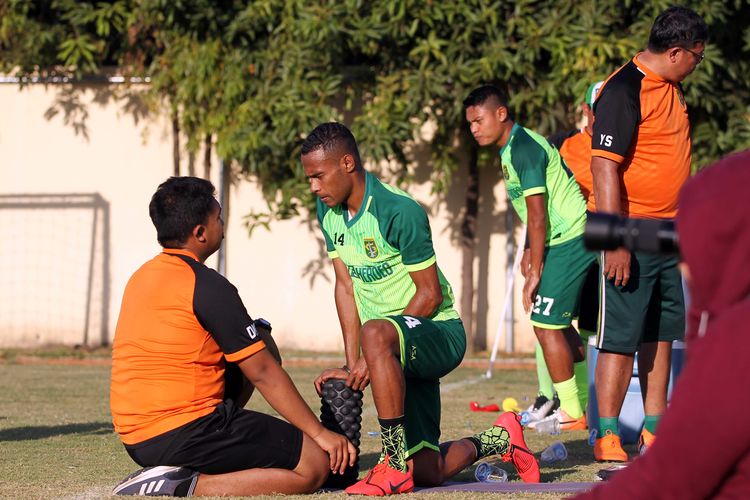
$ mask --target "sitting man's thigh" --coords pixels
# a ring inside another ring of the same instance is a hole
[[[277,418],[262,413],[237,408],[231,400],[220,403],[214,412],[172,431],[137,445],[127,447],[129,453],[141,466],[164,465],[173,465],[186,467],[208,474],[219,474],[255,468],[278,468],[294,470],[300,461],[303,438],[302,432],[290,424]]]

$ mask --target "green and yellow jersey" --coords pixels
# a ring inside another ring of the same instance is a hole
[[[362,206],[352,218],[345,206],[330,208],[318,199],[317,204],[317,216],[324,236],[329,257],[333,259],[340,258],[347,267],[353,282],[356,303],[361,322],[396,315],[401,315],[416,292],[416,286],[408,273],[425,269],[437,262],[432,243],[430,226],[425,211],[411,196],[399,189],[383,183],[370,173],[366,173],[366,185]],[[460,318],[453,306],[454,300],[452,288],[438,267],[437,272],[444,300],[431,317],[434,321]]]
[[[547,214],[547,225],[546,246],[554,246],[566,242],[583,234],[586,218],[586,204],[574,176],[565,164],[558,151],[542,136],[515,123],[508,141],[500,151],[503,174],[508,194],[514,208],[523,222],[527,224],[527,212],[525,197],[537,194],[544,194]]]

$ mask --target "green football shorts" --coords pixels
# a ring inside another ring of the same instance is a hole
[[[613,285],[613,281],[600,274],[601,310],[597,332],[597,347],[603,350],[621,353],[635,353],[642,342],[649,342],[681,340],[684,336],[685,326],[685,309],[681,275],[677,266],[679,262],[678,256],[654,255],[635,251],[631,256],[631,273],[629,281],[625,287]]]
[[[466,337],[464,328],[460,319],[437,321],[422,317],[402,316],[393,316],[385,318],[394,325],[399,335],[401,364],[404,371],[406,386],[404,409],[407,449],[407,458],[424,448],[428,448],[439,451],[441,409],[439,379],[449,373],[459,365],[463,358],[466,348]]]
[[[580,296],[585,279],[591,265],[596,259],[596,254],[585,249],[583,242],[584,237],[580,236],[572,240],[555,246],[545,248],[544,265],[540,282],[535,300],[532,306],[531,322],[534,326],[547,329],[563,329],[571,325],[573,318],[578,315]]]

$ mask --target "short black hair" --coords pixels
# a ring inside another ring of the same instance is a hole
[[[688,8],[680,6],[674,6],[667,9],[657,16],[650,33],[648,44],[648,50],[657,53],[662,53],[673,47],[692,48],[698,43],[705,43],[708,38],[708,28],[704,20],[694,11]]]
[[[464,100],[463,103],[464,109],[474,106],[480,106],[485,104],[489,101],[493,101],[492,103],[509,109],[508,104],[508,95],[501,89],[495,85],[487,84],[474,89]]]
[[[329,152],[341,148],[347,153],[352,154],[358,167],[362,166],[356,141],[351,131],[343,124],[336,122],[329,122],[318,125],[305,139],[302,144],[301,151],[302,156],[306,155],[314,151],[321,149],[326,152]]]
[[[149,214],[157,232],[157,240],[163,248],[180,248],[187,240],[195,226],[206,223],[215,203],[214,193],[216,189],[210,181],[195,177],[172,177],[159,185],[149,204]]]

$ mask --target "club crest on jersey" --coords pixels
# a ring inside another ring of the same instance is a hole
[[[379,250],[375,241],[374,238],[364,238],[364,247],[366,255],[371,259],[376,259],[379,255]]]
[[[504,164],[502,164],[502,168],[504,179],[507,181],[509,178],[509,172],[507,166]]]

